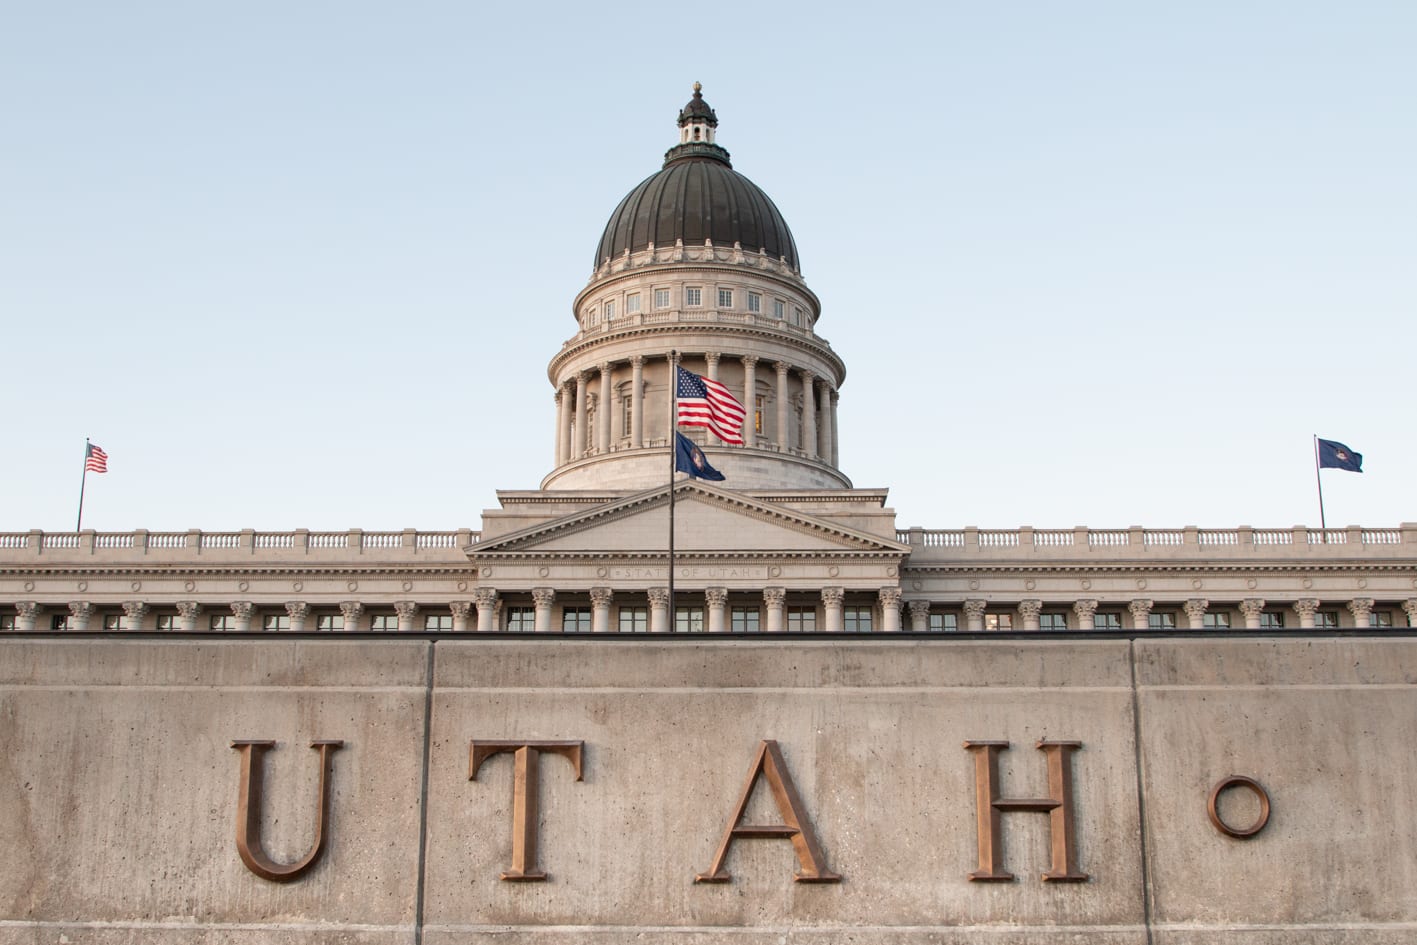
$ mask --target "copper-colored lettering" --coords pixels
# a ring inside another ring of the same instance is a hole
[[[1265,789],[1254,779],[1239,775],[1230,775],[1220,781],[1213,787],[1208,800],[1207,810],[1210,821],[1219,830],[1229,836],[1240,839],[1249,839],[1261,831],[1267,824],[1270,814],[1270,799]],[[1232,827],[1223,820],[1218,810],[1219,797],[1224,791],[1234,787],[1246,787],[1257,797],[1260,807],[1258,817],[1250,826],[1243,828]]]
[[[794,875],[794,882],[833,883],[841,881],[841,876],[831,871],[820,848],[777,742],[773,740],[763,740],[745,782],[740,799],[708,871],[695,876],[695,883],[725,883],[731,881],[731,875],[723,868],[733,841],[739,838],[790,839],[798,859],[800,871]],[[759,776],[766,778],[783,824],[749,825],[741,823]]]
[[[309,869],[321,855],[328,823],[330,754],[344,746],[341,740],[316,740],[310,744],[320,752],[320,777],[314,842],[309,852],[297,862],[286,865],[278,864],[268,856],[263,847],[260,830],[263,794],[263,760],[265,752],[276,744],[270,740],[234,740],[230,746],[241,752],[241,767],[238,802],[236,840],[239,856],[249,870],[262,878],[278,882],[287,882],[295,879]]]
[[[548,875],[537,867],[537,857],[539,809],[539,758],[541,752],[551,752],[566,757],[573,765],[576,781],[583,780],[582,757],[583,741],[553,741],[525,742],[513,740],[475,740],[470,745],[469,780],[475,780],[479,769],[487,758],[502,753],[514,753],[513,825],[512,868],[500,874],[501,880],[525,882],[545,881]]]
[[[1051,869],[1041,875],[1044,881],[1065,882],[1083,882],[1089,877],[1078,869],[1074,853],[1074,828],[1071,766],[1071,753],[1082,747],[1079,741],[1040,740],[1036,746],[1047,755],[1049,792],[1048,798],[1012,798],[999,796],[998,753],[1010,746],[1007,741],[972,740],[964,742],[964,747],[974,753],[979,869],[968,876],[971,881],[992,882],[1012,881],[1015,877],[1004,868],[1002,850],[1002,813],[1016,811],[1045,812],[1050,815]]]

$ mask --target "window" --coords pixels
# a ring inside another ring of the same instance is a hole
[[[0,631],[12,631],[16,629],[16,615],[8,614],[0,615]]]
[[[685,289],[685,303],[686,307],[696,307],[702,305],[702,289],[698,287],[689,287]]]
[[[639,293],[630,293],[626,299],[626,314],[634,314],[641,312],[641,297]]]
[[[764,431],[763,429],[766,399],[764,396],[759,395],[754,398],[754,432],[761,435]]]
[[[1104,612],[1094,614],[1094,628],[1100,630],[1121,630],[1121,614],[1112,612]]]
[[[1012,615],[1008,614],[984,614],[984,629],[990,631],[1006,631],[1013,630]]]
[[[1171,612],[1153,612],[1148,615],[1148,629],[1153,630],[1174,630],[1176,627],[1176,615]]]
[[[654,307],[657,309],[667,309],[670,305],[670,291],[667,289],[654,289]]]
[[[731,308],[733,304],[733,293],[731,289],[726,289],[720,288],[717,293],[718,299],[718,308]]]
[[[425,616],[424,627],[424,631],[452,631],[452,618],[451,614],[430,614]]]
[[[1042,613],[1039,618],[1040,622],[1040,629],[1047,631],[1061,631],[1067,629],[1067,623],[1066,614],[1062,613]]]
[[[733,607],[731,613],[730,629],[734,632],[760,632],[760,610],[755,607]]]
[[[747,296],[747,308],[750,313],[759,313],[761,310],[761,304],[762,298],[760,294],[750,292]]]
[[[1339,627],[1337,611],[1319,611],[1315,613],[1315,628],[1331,629]]]
[[[171,632],[180,630],[180,624],[178,616],[173,614],[158,614],[155,618],[155,627],[158,632]]]
[[[1260,615],[1260,627],[1263,629],[1282,629],[1284,626],[1284,615],[1279,613],[1263,612]]]
[[[630,436],[632,428],[632,412],[633,404],[631,396],[623,396],[620,401],[621,407],[621,436],[627,438]]]
[[[1202,616],[1202,626],[1206,629],[1230,629],[1230,618],[1228,613],[1221,612],[1219,613],[1207,613]]]
[[[704,611],[702,607],[677,607],[676,611],[675,632],[704,632]]]
[[[316,631],[340,631],[344,630],[344,617],[340,615],[323,614],[316,617]]]
[[[234,615],[212,615],[210,618],[210,630],[218,632],[229,632],[236,630]]]
[[[619,632],[648,632],[648,612],[646,607],[619,607]]]
[[[263,616],[263,629],[267,631],[284,631],[290,629],[290,619],[289,615],[283,614],[268,614]]]
[[[604,304],[604,308],[605,318],[607,321],[612,320],[616,317],[616,300],[607,300]]]
[[[65,631],[73,629],[73,616],[56,615],[51,618],[51,629],[55,631]]]
[[[843,608],[843,629],[847,632],[872,632],[872,611],[870,607],[856,606],[848,606]]]
[[[535,609],[531,607],[507,607],[506,612],[506,630],[516,632],[529,632],[535,630]]]
[[[805,607],[797,606],[787,608],[787,630],[794,632],[815,632],[817,628],[816,621],[816,611],[814,607]]]
[[[957,616],[953,614],[932,613],[928,615],[928,630],[932,632],[956,632],[958,628],[957,623]]]
[[[1389,611],[1372,611],[1370,620],[1371,626],[1375,628],[1393,628],[1393,614]]]
[[[562,632],[588,632],[591,628],[591,610],[587,607],[564,607],[562,617]]]
[[[803,310],[799,307],[794,306],[792,320],[792,324],[799,326],[803,324]]]
[[[370,619],[370,627],[371,631],[393,632],[398,630],[398,619],[396,615],[392,614],[373,614]]]
[[[785,302],[781,299],[774,299],[773,304],[773,317],[777,319],[783,319],[785,316]]]
[[[106,631],[118,631],[122,629],[122,617],[118,614],[104,614],[102,621],[102,628]]]
[[[594,325],[598,323],[599,318],[598,313],[598,309],[593,308],[588,311],[586,321],[587,325]]]

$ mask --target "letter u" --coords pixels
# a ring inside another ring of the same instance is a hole
[[[325,832],[328,824],[328,787],[331,753],[343,747],[342,740],[315,740],[310,745],[320,751],[319,793],[314,843],[309,853],[295,863],[283,865],[272,860],[265,851],[261,839],[263,761],[265,752],[276,744],[270,740],[235,740],[230,745],[242,753],[236,831],[237,850],[242,861],[250,871],[263,878],[278,882],[288,882],[300,876],[318,860],[323,849]]]

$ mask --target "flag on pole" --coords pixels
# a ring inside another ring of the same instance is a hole
[[[708,427],[722,442],[739,445],[744,444],[741,429],[746,412],[744,407],[723,384],[715,380],[703,377],[677,366],[677,424]]]
[[[686,472],[690,477],[715,481],[723,481],[725,476],[709,464],[703,451],[683,434],[676,431],[676,471]]]
[[[89,442],[86,449],[85,470],[97,473],[107,473],[107,454],[102,448]]]
[[[1356,452],[1340,442],[1317,438],[1319,459],[1318,464],[1320,468],[1335,468],[1362,473],[1362,454]]]

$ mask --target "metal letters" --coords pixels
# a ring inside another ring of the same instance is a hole
[[[499,753],[514,753],[515,766],[513,796],[513,840],[511,869],[500,874],[501,880],[524,882],[546,881],[548,875],[537,866],[537,846],[539,811],[539,757],[541,752],[551,752],[566,757],[573,765],[576,781],[583,781],[582,757],[583,741],[553,741],[525,742],[513,740],[474,740],[470,745],[468,780],[475,780],[482,763],[488,758]]]
[[[723,868],[733,841],[738,838],[791,839],[801,870],[793,876],[796,882],[819,883],[836,883],[842,877],[830,870],[821,851],[777,742],[773,740],[763,740],[748,775],[737,806],[722,839],[709,871],[695,875],[695,883],[728,883],[732,876]],[[760,775],[767,779],[783,824],[761,825],[740,824]]]
[[[1210,792],[1207,808],[1209,819],[1216,828],[1227,835],[1239,839],[1249,839],[1261,831],[1267,824],[1270,813],[1270,799],[1265,789],[1254,779],[1239,775],[1230,775],[1217,783]],[[1260,812],[1253,824],[1244,828],[1233,828],[1221,818],[1218,809],[1218,801],[1220,794],[1231,787],[1246,787],[1256,795],[1260,805]]]
[[[1072,796],[1071,753],[1081,747],[1080,741],[1041,740],[1035,745],[1047,755],[1049,791],[1048,798],[1000,798],[998,790],[998,753],[1010,746],[1008,741],[969,740],[963,746],[975,754],[975,781],[979,869],[967,875],[971,881],[990,882],[1012,881],[1015,877],[1003,867],[1001,816],[1004,812],[1018,811],[1047,812],[1050,817],[1051,851],[1051,870],[1042,874],[1043,881],[1064,882],[1083,882],[1089,878],[1077,868],[1074,853],[1074,829]]]
[[[320,751],[320,769],[319,792],[314,842],[310,852],[298,862],[287,865],[277,864],[265,853],[260,834],[262,802],[263,758],[266,751],[276,744],[270,740],[235,740],[230,745],[242,753],[237,816],[236,842],[240,858],[249,870],[262,878],[278,882],[288,882],[298,877],[311,867],[320,857],[328,824],[328,806],[330,759],[333,752],[344,746],[341,740],[315,740],[310,745]]]

